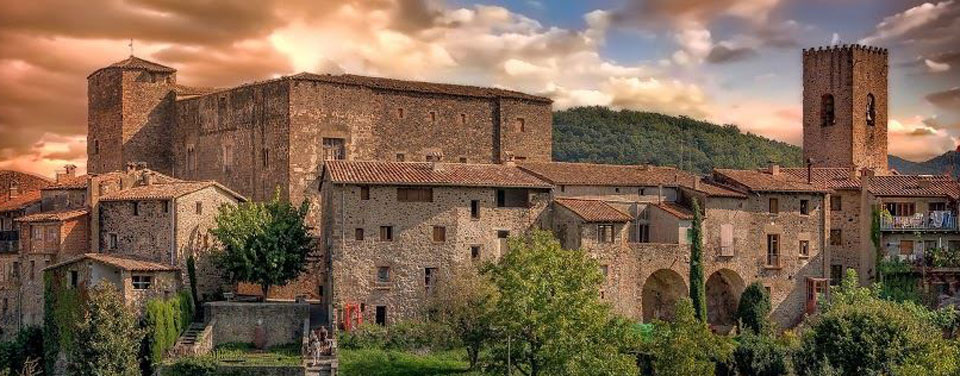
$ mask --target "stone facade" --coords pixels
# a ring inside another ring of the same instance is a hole
[[[300,344],[304,335],[304,329],[309,327],[309,304],[303,303],[273,303],[208,302],[204,304],[204,320],[213,326],[213,346],[228,343],[252,343],[254,338],[254,331],[258,324],[262,325],[265,330],[267,347],[278,345],[293,344]]]

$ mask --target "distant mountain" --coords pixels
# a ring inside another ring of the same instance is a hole
[[[957,177],[960,172],[960,154],[956,151],[948,151],[946,153],[923,162],[911,162],[895,156],[890,156],[888,160],[890,168],[892,168],[903,174],[950,174]]]
[[[553,155],[555,160],[568,161],[625,164],[640,164],[647,163],[665,166],[678,166],[682,162],[684,169],[703,174],[709,173],[714,167],[747,169],[766,166],[769,161],[776,161],[785,166],[802,166],[802,149],[796,146],[747,133],[742,133],[735,125],[722,126],[681,116],[677,117],[654,113],[625,110],[616,111],[603,107],[580,107],[554,112]]]

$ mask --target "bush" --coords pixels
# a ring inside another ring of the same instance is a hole
[[[739,338],[739,344],[734,353],[735,364],[740,376],[770,376],[787,375],[789,371],[787,359],[789,355],[789,348],[774,337],[769,335],[758,334],[748,331]]]
[[[178,359],[175,363],[164,367],[163,376],[206,376],[213,375],[217,372],[218,365],[216,360],[210,357],[202,356],[197,357],[186,357]]]
[[[348,349],[379,349],[412,350],[428,349],[433,350],[444,350],[453,348],[458,345],[456,337],[452,335],[449,329],[442,325],[434,322],[425,322],[409,321],[407,322],[399,322],[386,327],[374,324],[363,324],[350,331],[341,331],[339,335],[338,347]]]
[[[156,364],[161,361],[165,352],[174,346],[180,333],[184,331],[192,321],[194,313],[193,298],[189,291],[184,290],[173,297],[168,299],[156,298],[147,302],[144,320],[144,325],[147,331],[148,345],[148,355],[150,363]]]
[[[4,342],[0,342],[0,370],[9,370],[14,373],[19,373],[23,368],[26,362],[31,359],[40,359],[44,356],[43,347],[43,330],[38,327],[26,327],[17,333],[17,336],[12,340]]]
[[[382,349],[386,347],[388,333],[386,327],[379,325],[366,323],[356,327],[349,331],[339,331],[338,347],[346,349]]]
[[[771,304],[769,295],[761,282],[757,281],[749,285],[744,291],[741,296],[737,312],[737,318],[741,326],[741,330],[750,330],[756,333],[762,333],[767,330],[768,322],[767,318],[771,310]]]

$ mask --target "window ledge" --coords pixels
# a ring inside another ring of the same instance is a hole
[[[784,267],[777,265],[764,265],[764,269],[769,270],[780,270]]]

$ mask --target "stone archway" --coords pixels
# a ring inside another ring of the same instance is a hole
[[[667,320],[672,320],[675,314],[677,301],[682,297],[688,294],[687,287],[681,275],[674,271],[669,269],[660,269],[651,274],[644,283],[642,291],[642,300],[643,322],[649,322],[654,319]]]
[[[729,269],[721,269],[710,275],[706,282],[707,311],[708,323],[712,326],[719,329],[728,328],[732,328],[736,323],[736,313],[739,302],[740,296],[745,287],[743,279],[735,272]]]

